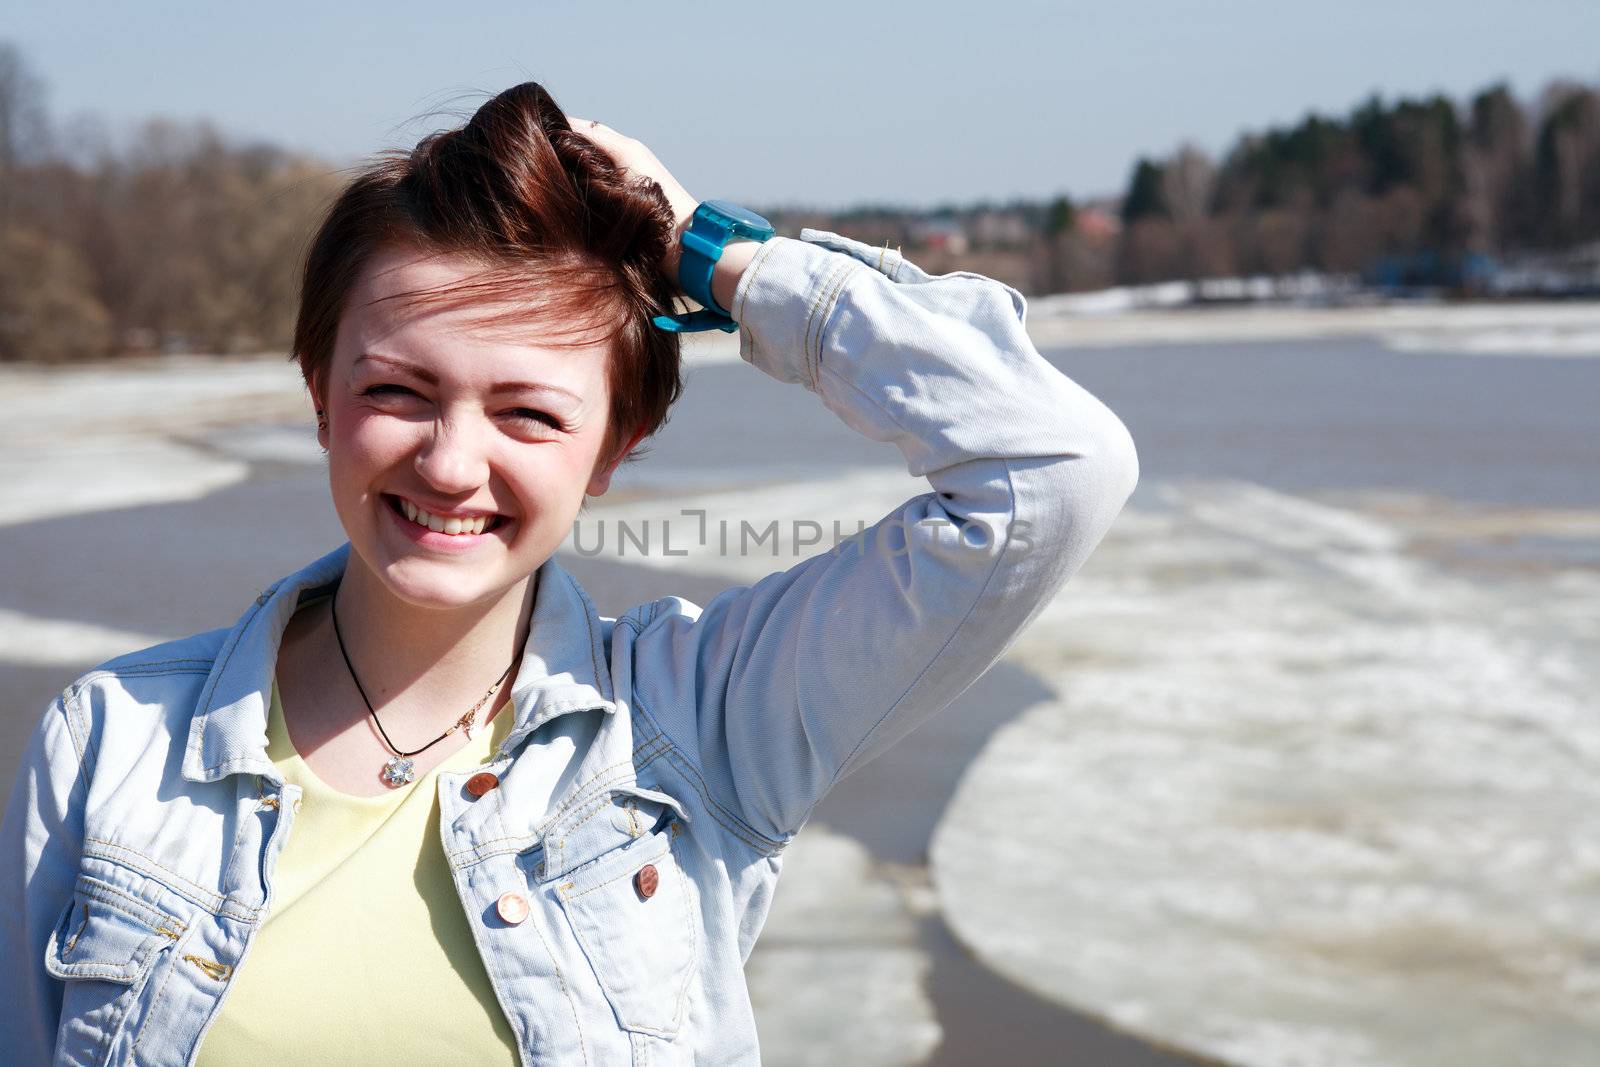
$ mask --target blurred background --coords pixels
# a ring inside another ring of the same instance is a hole
[[[1028,327],[1043,355],[1119,413],[1140,447],[1141,486],[1097,554],[998,666],[938,719],[839,785],[791,849],[772,918],[748,968],[765,1054],[773,1064],[1565,1065],[1600,1063],[1600,157],[1600,8],[1589,2],[1094,4],[582,4],[370,5],[41,5],[0,15],[0,755],[4,788],[45,703],[94,662],[166,638],[230,624],[257,590],[341,542],[299,377],[287,358],[300,258],[319,213],[363,158],[463,120],[486,95],[532,78],[568,110],[644,140],[694,194],[748,203],[793,237],[804,225],[896,247],[928,271],[976,270],[1029,294]],[[590,507],[561,557],[608,614],[670,592],[700,602],[818,550],[796,542],[796,522],[850,532],[924,489],[893,450],[853,435],[810,397],[745,367],[732,338],[699,336],[687,349],[686,394],[649,457]],[[664,525],[697,508],[715,522],[779,528],[779,553],[661,552]],[[655,527],[654,553],[617,533]]]

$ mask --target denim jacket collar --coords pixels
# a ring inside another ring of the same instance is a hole
[[[351,550],[348,543],[265,589],[227,635],[202,690],[191,723],[182,769],[185,779],[211,783],[233,773],[255,773],[281,785],[282,777],[266,753],[267,712],[281,638],[292,616],[304,601],[325,591],[342,576]],[[601,620],[591,601],[572,577],[551,558],[537,571],[535,604],[519,671],[512,687],[515,724],[499,750],[506,754],[548,720],[578,710],[615,711]]]

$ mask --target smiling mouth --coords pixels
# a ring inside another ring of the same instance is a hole
[[[384,498],[389,507],[401,518],[423,529],[452,536],[474,536],[493,531],[509,521],[507,517],[499,514],[468,517],[444,517],[427,512],[404,498],[385,493]]]

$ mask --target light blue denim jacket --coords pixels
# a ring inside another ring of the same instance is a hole
[[[606,619],[554,559],[541,567],[523,664],[513,687],[515,723],[491,766],[503,784],[475,800],[457,773],[437,777],[443,847],[486,969],[527,1065],[757,1063],[760,1053],[742,968],[769,912],[786,845],[830,787],[950,703],[991,665],[1091,554],[1135,487],[1139,463],[1128,431],[1113,411],[1040,357],[1024,330],[1025,302],[1016,290],[972,272],[930,277],[896,252],[809,230],[764,244],[740,281],[734,304],[743,358],[777,379],[806,387],[856,432],[898,445],[912,473],[932,485],[853,540],[698,606],[670,596]],[[190,1064],[272,904],[273,867],[294,827],[299,797],[266,755],[266,716],[279,639],[298,605],[339,578],[349,545],[265,589],[234,625],[118,658],[78,678],[48,709],[23,761],[0,833],[0,1052],[6,1064]],[[514,927],[499,919],[494,902],[509,890],[526,896],[532,914]],[[631,876],[648,862],[659,871],[658,891],[642,897]]]

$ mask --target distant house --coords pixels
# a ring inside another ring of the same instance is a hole
[[[952,255],[961,255],[967,252],[970,244],[967,234],[959,222],[948,219],[933,218],[913,220],[909,228],[909,243],[919,248],[942,251]]]
[[[981,211],[972,216],[968,223],[969,238],[973,246],[981,248],[1023,248],[1031,244],[1035,236],[1035,229],[1021,212],[1012,210],[991,210]]]
[[[1114,215],[1098,208],[1084,206],[1077,211],[1075,227],[1078,233],[1085,238],[1094,241],[1110,241],[1115,239],[1121,230],[1120,220]]]

